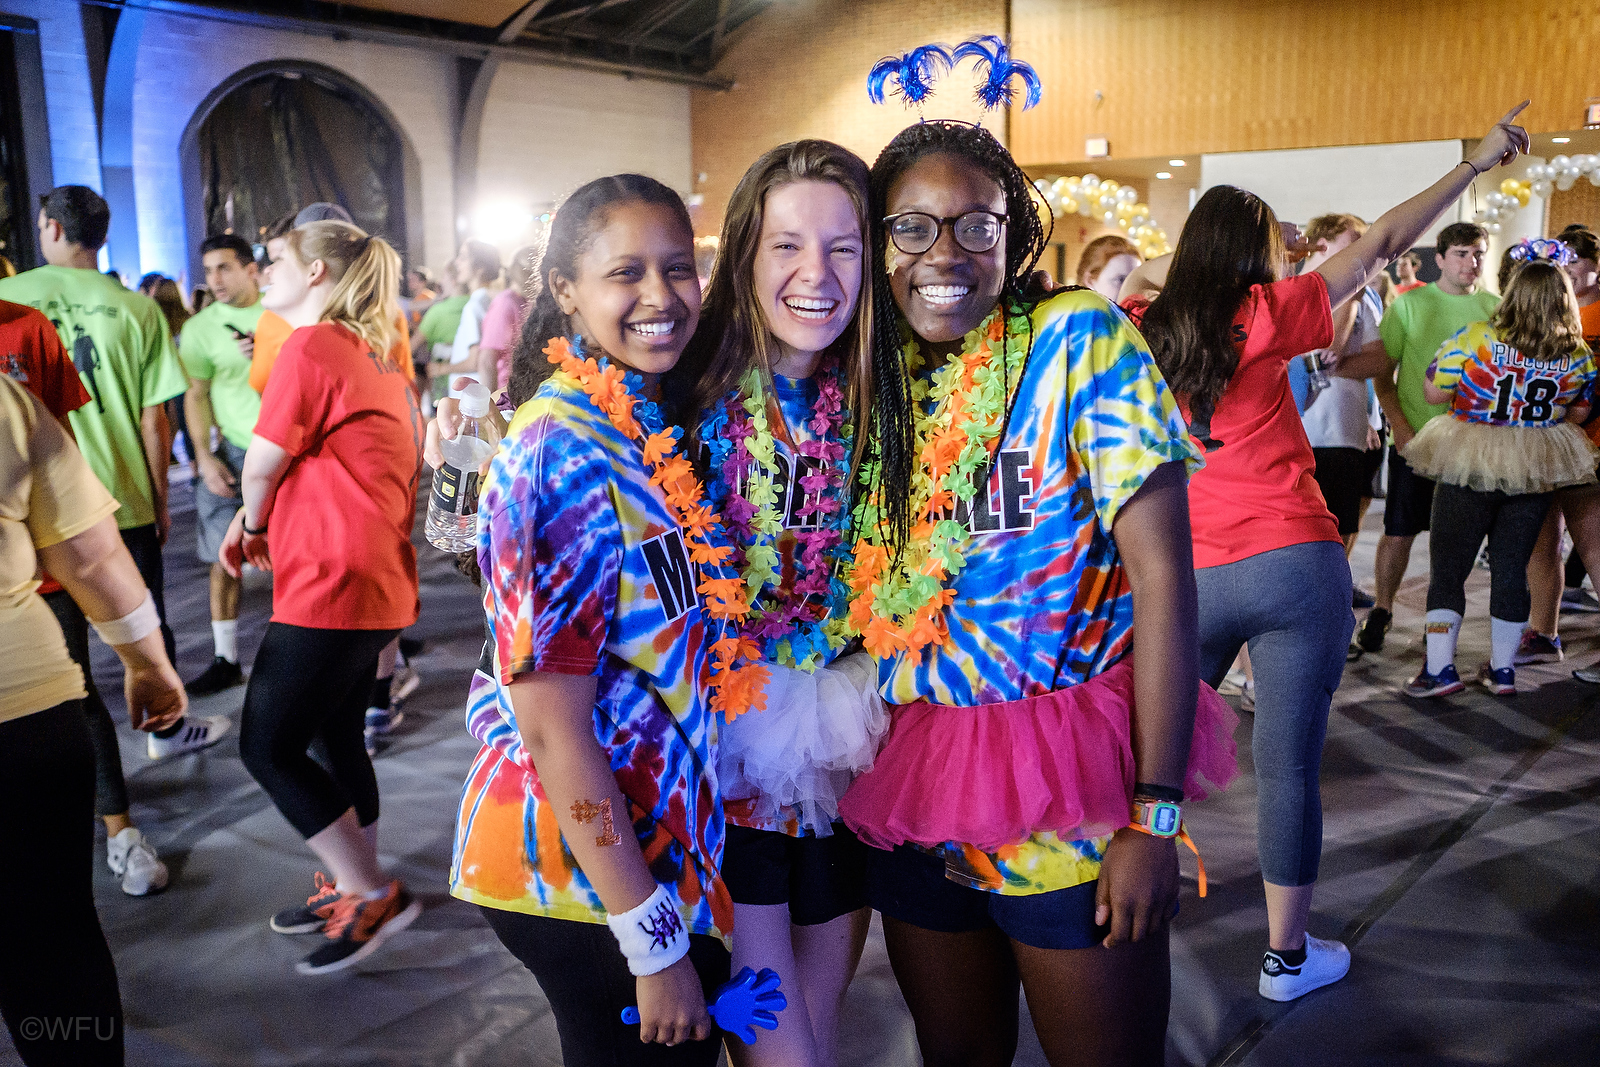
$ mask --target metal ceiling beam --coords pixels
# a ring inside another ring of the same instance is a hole
[[[654,11],[647,10],[630,23],[620,28],[616,34],[618,42],[631,43],[639,42],[670,21],[697,0],[663,0]]]
[[[722,17],[721,4],[726,4],[731,8],[731,0],[719,0],[719,19],[710,26],[700,32],[683,44],[685,48],[691,48],[709,35],[714,37],[725,36],[727,22],[743,20],[765,6],[770,0],[749,0],[736,11],[730,11],[726,17]],[[714,55],[713,59],[720,58]]]
[[[530,28],[535,30],[561,22],[576,18],[580,18],[605,9],[627,3],[635,2],[633,0],[598,0],[592,3],[565,11],[557,12],[536,21],[531,24]]]
[[[530,21],[538,15],[555,0],[532,0],[503,23],[497,35],[498,42],[502,44],[513,44],[522,33]]]
[[[720,91],[731,89],[732,81],[686,72],[666,70],[643,65],[564,55],[539,49],[496,43],[479,43],[354,23],[332,22],[288,16],[264,14],[210,6],[195,0],[81,0],[97,6],[148,11],[237,25],[247,25],[340,40],[357,40],[480,59],[494,57],[505,61],[615,74]]]
[[[728,16],[731,0],[718,0],[718,5],[716,17],[713,27],[713,33],[711,45],[712,56],[717,56],[720,51],[723,39],[725,35]]]

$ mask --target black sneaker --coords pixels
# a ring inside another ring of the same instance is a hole
[[[334,972],[350,966],[374,952],[387,938],[409,926],[422,912],[421,902],[412,897],[397,879],[389,883],[383,896],[373,900],[354,893],[340,894],[333,903],[324,934],[326,942],[295,966],[298,973],[311,975]]]
[[[304,904],[283,909],[270,918],[269,925],[274,932],[284,934],[305,934],[322,932],[340,896],[334,884],[319,871],[314,875],[315,891]]]
[[[189,696],[202,696],[211,695],[244,683],[245,678],[240,665],[220,656],[214,656],[212,663],[200,676],[184,685]]]
[[[1392,612],[1375,606],[1369,613],[1356,638],[1356,643],[1364,652],[1377,653],[1382,649],[1386,635],[1392,623]]]

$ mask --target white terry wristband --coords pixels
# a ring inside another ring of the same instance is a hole
[[[159,628],[160,622],[152,593],[147,589],[143,602],[133,611],[121,618],[105,622],[91,622],[97,633],[107,645],[114,646],[131,644],[140,640]]]
[[[647,900],[628,912],[614,915],[608,913],[607,922],[627,961],[630,972],[636,977],[654,974],[674,964],[688,952],[689,937],[680,913],[676,896],[666,885],[658,884],[656,890]]]

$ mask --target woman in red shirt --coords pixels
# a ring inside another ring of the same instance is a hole
[[[285,255],[270,267],[266,304],[294,327],[269,377],[241,478],[243,503],[224,544],[224,564],[236,575],[244,557],[274,573],[274,610],[256,659],[245,698],[240,746],[244,764],[337,880],[328,884],[318,874],[317,891],[305,904],[277,913],[270,926],[280,933],[325,933],[327,940],[296,967],[303,973],[323,973],[352,965],[420,914],[421,905],[379,868],[375,844],[379,789],[364,743],[364,717],[381,650],[418,616],[416,559],[411,539],[423,428],[414,393],[393,355],[400,259],[387,243],[343,222],[319,221],[291,230]],[[320,738],[324,763],[310,758],[308,747]]]
[[[1351,960],[1344,944],[1308,937],[1306,926],[1321,850],[1320,758],[1332,694],[1339,685],[1353,623],[1351,577],[1336,524],[1313,478],[1314,458],[1288,386],[1287,364],[1294,357],[1332,344],[1331,310],[1360,293],[1385,264],[1408,249],[1478,175],[1528,147],[1527,133],[1510,123],[1526,103],[1495,124],[1473,155],[1424,192],[1386,213],[1361,238],[1308,274],[1284,279],[1290,253],[1305,253],[1297,229],[1281,226],[1270,207],[1253,194],[1228,186],[1213,187],[1196,203],[1173,256],[1144,266],[1129,279],[1127,308],[1139,321],[1155,359],[1208,452],[1206,466],[1191,478],[1189,493],[1199,605],[1201,679],[1217,686],[1243,645],[1249,645],[1258,693],[1252,743],[1258,782],[1258,846],[1267,902],[1270,946],[1263,959],[1258,991],[1269,999],[1287,1001],[1344,976]]]

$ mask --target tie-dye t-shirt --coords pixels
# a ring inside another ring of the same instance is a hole
[[[707,702],[705,649],[720,626],[702,615],[697,576],[674,514],[645,472],[638,444],[623,437],[570,376],[559,371],[518,411],[481,491],[479,555],[490,640],[469,692],[467,727],[484,744],[469,771],[459,811],[451,875],[452,895],[487,907],[585,922],[605,922],[605,906],[567,847],[531,760],[519,740],[507,685],[531,671],[598,676],[593,732],[612,765],[642,851],[657,882],[676,887],[690,932],[720,936],[732,929],[731,901],[719,877],[724,825],[714,759],[717,721]]]
[[[1554,361],[1535,360],[1501,341],[1487,321],[1468,325],[1444,343],[1430,368],[1435,386],[1444,391],[1454,391],[1450,414],[1459,420],[1503,426],[1550,427],[1564,420],[1567,408],[1583,399],[1597,373],[1591,354],[1582,347]]]
[[[1033,308],[1033,346],[1016,392],[1009,424],[997,448],[987,487],[965,518],[972,532],[947,614],[950,642],[883,663],[884,698],[898,705],[922,700],[957,707],[1017,700],[1080,684],[1117,663],[1132,648],[1132,590],[1110,531],[1116,514],[1152,472],[1164,462],[1183,461],[1196,470],[1202,460],[1143,340],[1124,315],[1092,291],[1075,289],[1054,295]],[[1069,888],[1096,878],[1106,838],[1068,842],[1045,832],[993,853],[952,842],[939,847],[949,878],[970,886],[1011,896]]]
[[[795,447],[818,440],[809,424],[820,390],[816,377],[800,379],[774,375],[772,381],[776,404],[769,405],[768,424],[773,437],[776,466],[773,479],[784,529],[776,539],[780,579],[785,588],[792,588],[796,577],[794,560],[798,543],[794,531],[816,529],[816,513],[801,515],[809,502],[801,480],[819,473],[819,461],[798,454]],[[786,809],[779,818],[764,818],[753,813],[750,801],[726,800],[725,813],[728,823],[800,837],[802,833],[801,820],[793,809]],[[714,470],[707,477],[707,490],[720,510],[725,508],[729,489]],[[841,650],[818,648],[824,663],[831,662]],[[737,391],[724,401],[724,409],[743,400]],[[775,415],[781,411],[781,422]],[[703,423],[701,433],[707,432]]]

